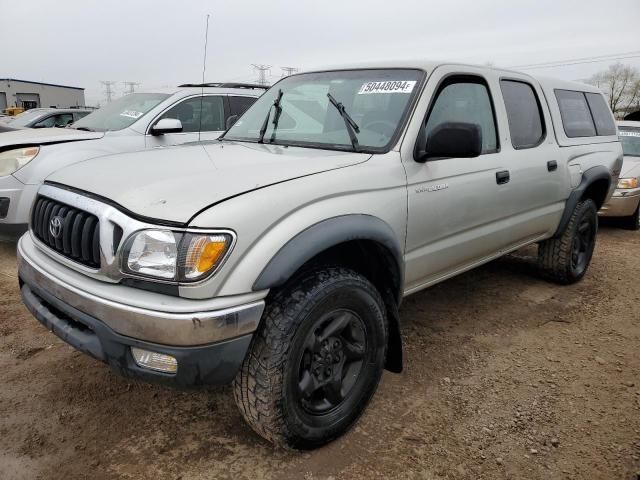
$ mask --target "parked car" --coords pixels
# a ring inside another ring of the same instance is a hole
[[[22,233],[26,230],[30,209],[39,186],[46,177],[59,168],[90,158],[114,153],[135,151],[143,149],[217,138],[225,130],[226,126],[246,110],[266,88],[254,85],[231,83],[202,84],[186,84],[177,88],[130,94],[115,100],[74,123],[70,129],[48,128],[7,132],[0,134],[0,228],[0,234]]]
[[[618,134],[621,141],[624,154],[624,161],[621,173],[621,177],[617,183],[617,187],[611,198],[601,209],[599,214],[603,216],[620,218],[628,229],[635,230],[640,230],[640,122],[634,121],[618,121]]]
[[[262,96],[218,141],[96,158],[56,171],[39,190],[29,230],[18,242],[19,278],[25,305],[41,323],[74,347],[106,363],[120,374],[182,386],[233,383],[235,399],[244,417],[257,433],[276,444],[299,449],[316,448],[342,435],[362,413],[376,389],[384,368],[400,373],[403,361],[398,309],[402,298],[526,245],[539,243],[538,263],[545,277],[564,285],[581,280],[590,264],[597,232],[597,212],[614,191],[622,163],[622,151],[612,115],[602,95],[592,86],[533,77],[512,71],[445,63],[393,62],[298,74],[282,79]]]
[[[0,133],[10,131],[27,128],[40,128],[65,127],[79,120],[93,111],[89,109],[68,109],[46,108],[35,108],[26,111],[10,119],[0,123]]]

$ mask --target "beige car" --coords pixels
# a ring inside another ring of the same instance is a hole
[[[110,365],[119,374],[182,386],[232,383],[239,410],[255,431],[270,441],[291,448],[312,449],[339,437],[353,425],[373,396],[384,369],[400,373],[403,363],[399,308],[403,298],[526,245],[539,244],[538,264],[545,277],[562,284],[577,282],[586,274],[593,253],[597,230],[597,211],[610,198],[619,176],[623,153],[612,115],[602,94],[593,86],[533,77],[518,72],[467,65],[413,61],[366,64],[297,74],[282,79],[256,101],[219,140],[88,159],[53,173],[39,190],[31,215],[30,230],[18,241],[19,275],[24,303],[40,322],[74,347]]]
[[[618,133],[621,141],[624,154],[624,161],[617,187],[612,197],[601,209],[599,213],[601,216],[621,218],[629,229],[640,230],[640,122],[634,121],[618,121]]]

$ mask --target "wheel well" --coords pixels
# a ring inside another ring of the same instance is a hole
[[[387,358],[385,367],[389,370],[395,372],[402,372],[402,347],[399,327],[398,308],[402,297],[403,273],[394,256],[386,247],[373,240],[351,240],[333,246],[317,254],[301,266],[292,276],[296,276],[307,270],[327,265],[337,265],[351,269],[368,279],[380,293],[385,303],[389,327]]]
[[[596,204],[598,210],[603,206],[605,199],[609,189],[610,183],[607,179],[598,179],[591,183],[585,190],[581,198],[583,200],[589,198],[593,200]]]

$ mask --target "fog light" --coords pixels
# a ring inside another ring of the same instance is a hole
[[[173,357],[169,355],[149,351],[141,349],[135,347],[131,347],[131,351],[136,364],[141,367],[163,372],[168,373],[177,373],[177,360]]]

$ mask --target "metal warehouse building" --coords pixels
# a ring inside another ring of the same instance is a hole
[[[85,106],[84,88],[21,80],[15,79],[0,79],[0,113],[6,108],[14,106],[26,109],[41,107],[50,107],[65,108],[81,106]]]

